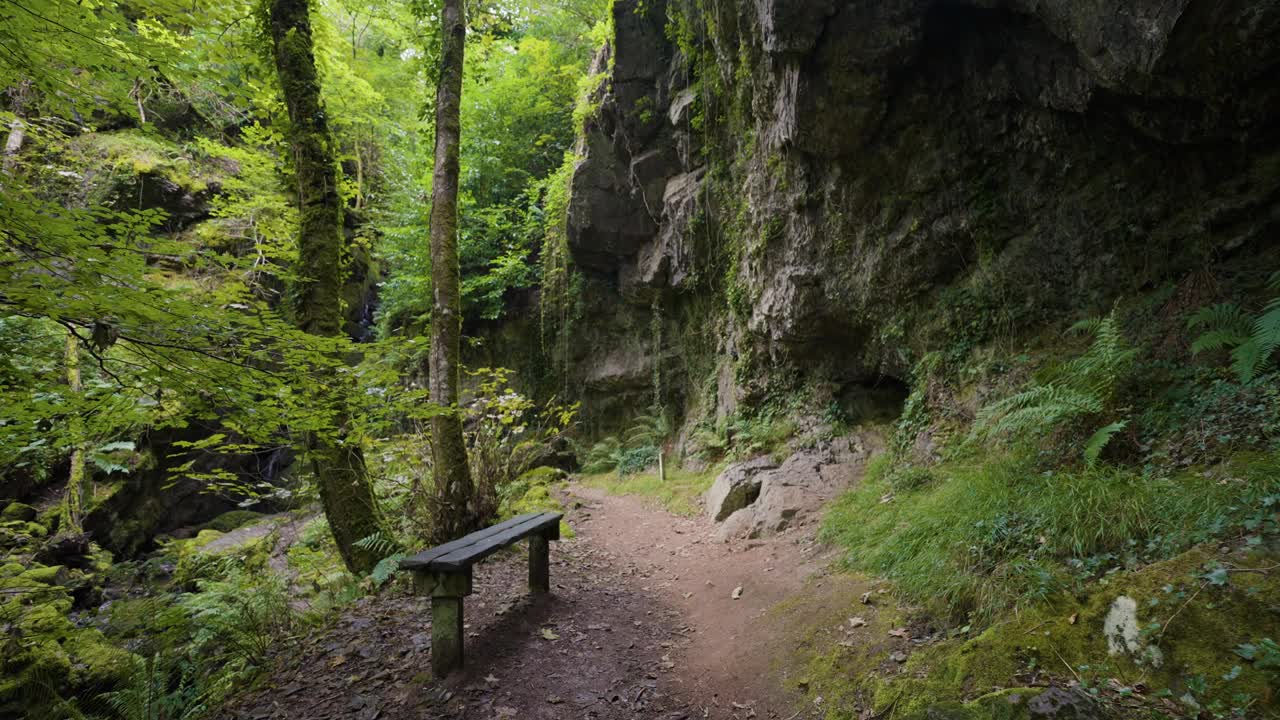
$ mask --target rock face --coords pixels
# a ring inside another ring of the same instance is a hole
[[[823,506],[825,502],[852,483],[858,477],[863,461],[868,457],[868,448],[861,438],[842,438],[794,454],[779,466],[766,457],[731,466],[718,477],[707,497],[707,509],[712,518],[723,522],[716,534],[721,539],[764,537],[781,532],[802,522]]]
[[[756,501],[761,492],[762,476],[766,471],[775,469],[777,465],[769,458],[763,457],[732,465],[724,470],[716,479],[706,495],[705,501],[708,514],[716,521],[723,521],[731,515]]]
[[[950,342],[975,340],[1104,311],[1120,296],[1133,296],[1223,262],[1275,264],[1280,210],[1280,90],[1272,75],[1280,62],[1280,4],[1254,1],[1148,0],[730,0],[710,5],[687,0],[618,0],[613,7],[616,37],[598,68],[613,66],[592,101],[599,104],[581,143],[568,224],[570,254],[584,280],[583,317],[573,332],[572,383],[582,391],[584,417],[606,417],[624,407],[646,406],[655,386],[689,417],[724,417],[780,386],[819,385],[835,397],[884,377],[905,379],[917,357]]]

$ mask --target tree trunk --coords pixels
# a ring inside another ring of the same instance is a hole
[[[342,245],[342,210],[337,179],[337,166],[321,97],[313,50],[308,0],[268,0],[270,33],[277,72],[290,121],[287,136],[294,155],[295,187],[300,214],[298,279],[292,289],[292,308],[297,325],[306,332],[330,338],[341,333]],[[338,396],[325,399],[333,404],[333,436],[314,434],[308,438],[308,453],[319,488],[321,500],[333,537],[348,569],[357,574],[369,572],[379,558],[354,546],[355,542],[380,530],[376,508],[360,446],[345,434],[348,415],[340,391]],[[319,379],[317,386],[343,387],[337,376]]]
[[[460,109],[465,41],[465,22],[461,0],[444,0],[442,12],[442,42],[440,75],[436,98],[435,151],[430,227],[431,273],[433,288],[433,304],[429,369],[429,397],[433,403],[456,411],[459,397],[461,314],[457,206],[459,175]],[[473,500],[473,490],[460,413],[452,412],[431,418],[435,502],[433,510],[433,538],[439,542],[457,538],[475,529],[478,523]]]
[[[0,168],[6,177],[12,175],[17,163],[18,155],[24,143],[26,135],[26,126],[24,120],[24,107],[30,91],[30,81],[23,81],[9,91],[11,105],[11,109],[15,116],[10,125],[4,148],[2,164]]]
[[[70,466],[60,529],[62,534],[78,535],[82,533],[82,521],[85,503],[86,479],[84,455],[83,423],[77,411],[71,415],[69,422],[72,449],[69,462]],[[66,332],[65,355],[65,365],[66,377],[70,393],[77,398],[82,391],[78,341],[75,334],[69,328]]]

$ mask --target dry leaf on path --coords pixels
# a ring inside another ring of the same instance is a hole
[[[732,591],[731,596],[732,599],[740,599],[743,593],[743,586],[738,586]]]

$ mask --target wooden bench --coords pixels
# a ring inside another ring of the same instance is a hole
[[[481,560],[525,538],[529,538],[529,586],[532,593],[546,593],[550,591],[549,574],[549,540],[560,540],[559,527],[562,514],[550,512],[525,514],[420,553],[399,562],[400,569],[412,571],[417,592],[430,594],[432,599],[432,663],[435,674],[442,677],[463,666],[463,597],[472,594],[472,566]]]

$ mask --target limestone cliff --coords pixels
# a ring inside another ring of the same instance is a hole
[[[1249,0],[616,0],[613,10],[615,38],[597,63],[604,74],[581,144],[568,223],[571,261],[587,280],[569,368],[583,392],[586,415],[606,424],[627,406],[647,405],[655,389],[689,417],[731,414],[743,401],[806,384],[835,399],[888,378],[905,380],[921,354],[950,343],[979,343],[998,333],[1023,333],[1105,309],[1115,300],[1234,263],[1257,272],[1276,266],[1280,183],[1280,3]]]

